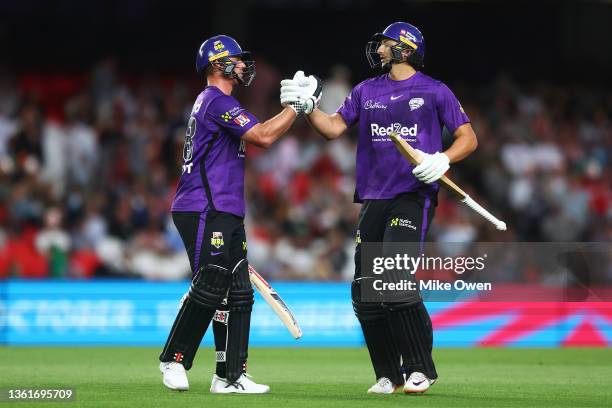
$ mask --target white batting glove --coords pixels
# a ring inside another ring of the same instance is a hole
[[[305,83],[305,76],[303,71],[297,71],[292,79],[286,79],[281,81],[281,85],[280,98],[281,106],[285,107],[289,106],[299,115],[304,112],[303,106],[305,97],[301,84]]]
[[[309,75],[306,79],[299,84],[305,88],[307,97],[304,102],[304,113],[309,114],[319,107],[322,95],[322,81],[317,77],[313,75]],[[302,85],[304,82],[306,86]]]
[[[412,172],[417,179],[427,184],[430,184],[436,181],[442,177],[450,167],[450,160],[446,154],[439,152],[432,154],[426,153],[419,150],[415,149],[421,155],[422,159],[421,163],[414,168]]]
[[[281,90],[280,100],[281,106],[286,107],[290,107],[295,111],[298,116],[303,112],[303,103],[302,94],[297,92],[293,92],[285,91]]]
[[[313,112],[319,106],[322,94],[322,81],[317,77],[313,75],[306,77],[303,71],[297,71],[292,80],[285,80],[281,81],[281,104],[285,103],[293,107],[297,111],[309,114]],[[294,102],[297,97],[301,102],[301,106]]]
[[[306,77],[304,71],[299,70],[294,74],[293,81],[294,81],[301,87],[307,87],[309,84],[309,78]]]

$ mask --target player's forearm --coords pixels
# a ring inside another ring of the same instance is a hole
[[[278,114],[272,118],[264,122],[257,125],[244,135],[243,139],[262,148],[267,148],[287,132],[297,117],[296,113],[291,107],[286,107]]]
[[[316,108],[311,114],[306,116],[307,120],[318,133],[328,140],[332,140],[337,138],[340,136],[346,131],[347,127],[341,115],[337,114],[329,115]]]
[[[454,163],[463,159],[473,152],[477,147],[478,144],[476,136],[470,124],[466,124],[458,128],[455,134],[455,140],[451,146],[444,153],[448,156],[450,163]]]
[[[296,112],[291,107],[285,107],[281,112],[264,123],[264,139],[268,146],[273,143],[286,133],[297,118]]]

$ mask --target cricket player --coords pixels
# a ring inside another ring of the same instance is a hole
[[[245,215],[244,188],[244,164],[247,142],[266,148],[286,132],[295,120],[298,112],[289,106],[268,121],[261,123],[231,95],[235,85],[249,86],[255,76],[255,64],[249,52],[243,50],[233,38],[219,34],[203,42],[196,54],[196,70],[205,76],[207,85],[196,99],[188,122],[183,153],[184,164],[171,210],[173,219],[183,241],[190,260],[193,275],[189,291],[185,296],[160,357],[160,369],[163,375],[163,383],[170,389],[187,390],[189,386],[185,370],[190,370],[195,355],[211,320],[215,320],[214,327],[217,368],[209,390],[213,393],[267,393],[270,387],[253,382],[246,374],[250,320],[254,296],[248,273],[247,248],[243,219]]]
[[[425,392],[438,377],[432,357],[433,332],[430,318],[419,294],[411,294],[405,302],[369,303],[361,300],[361,286],[371,281],[363,280],[361,272],[361,247],[363,242],[423,242],[432,221],[439,186],[436,182],[449,168],[449,164],[463,159],[477,148],[477,140],[468,118],[456,97],[445,84],[422,73],[425,51],[424,35],[414,26],[400,21],[390,25],[381,33],[377,33],[367,45],[366,54],[372,68],[381,68],[384,74],[363,81],[354,88],[335,114],[329,115],[317,109],[317,100],[311,94],[318,85],[318,78],[311,76],[303,80],[283,80],[281,91],[281,104],[301,104],[313,128],[328,140],[334,140],[346,132],[349,127],[357,124],[359,133],[356,161],[356,183],[355,202],[362,204],[357,233],[355,260],[355,276],[352,285],[352,297],[354,310],[361,325],[377,380],[367,393],[392,393],[401,386],[406,393]],[[424,161],[415,167],[404,160],[388,136],[394,130],[421,152]],[[442,130],[444,126],[456,138],[448,150],[442,152]]]

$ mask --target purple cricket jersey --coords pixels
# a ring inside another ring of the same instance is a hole
[[[426,184],[419,181],[412,173],[414,166],[404,159],[388,135],[393,131],[400,134],[411,146],[427,153],[434,153],[442,150],[442,129],[444,125],[453,134],[457,128],[469,121],[458,100],[446,85],[420,72],[416,73],[406,80],[398,81],[391,80],[388,74],[368,79],[358,84],[337,111],[349,127],[358,122],[359,135],[356,159],[356,184],[355,201],[360,202],[367,199],[389,199],[405,192],[418,192],[427,197],[435,197],[439,188],[439,183]]]
[[[246,146],[245,141],[241,140],[242,135],[258,123],[257,119],[242,107],[234,97],[225,94],[215,86],[208,86],[198,96],[194,104],[188,124],[183,152],[184,163],[171,211],[201,212],[211,209],[230,213],[241,217],[245,216],[244,187],[244,165]]]

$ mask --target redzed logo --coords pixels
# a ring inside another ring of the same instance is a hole
[[[183,353],[179,352],[176,352],[174,355],[174,360],[177,362],[182,362],[184,356]]]
[[[389,126],[385,127],[380,125],[376,123],[371,123],[371,136],[387,136],[394,132],[402,136],[409,136],[416,137],[418,130],[418,124],[415,123],[414,125],[410,127],[404,126],[399,123],[393,123]]]

